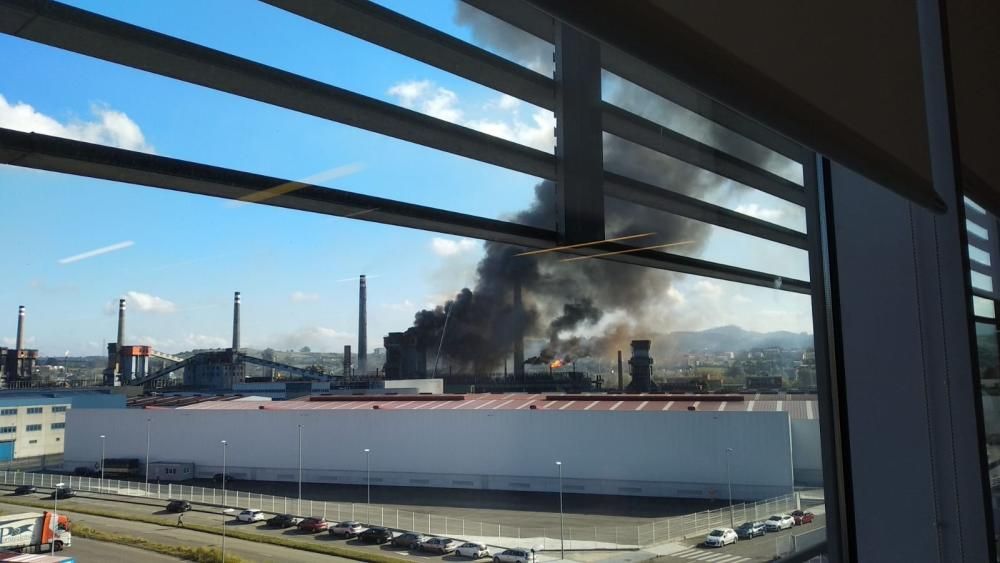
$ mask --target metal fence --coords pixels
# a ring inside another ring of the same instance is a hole
[[[434,535],[447,536],[505,547],[531,547],[547,550],[558,549],[563,542],[566,550],[597,550],[638,549],[650,545],[702,534],[716,527],[729,527],[730,507],[669,518],[641,525],[570,527],[563,527],[561,538],[559,523],[549,527],[521,527],[498,521],[478,521],[361,503],[342,503],[285,497],[235,490],[226,490],[169,483],[150,483],[147,491],[145,483],[69,475],[29,473],[16,471],[1,471],[3,485],[31,485],[51,488],[61,483],[78,491],[161,500],[174,499],[223,508],[254,508],[269,512],[321,517],[331,520],[357,520],[367,524]],[[743,503],[732,506],[736,524],[746,520],[762,520],[775,513],[787,512],[796,508],[797,500],[795,493],[750,504]]]

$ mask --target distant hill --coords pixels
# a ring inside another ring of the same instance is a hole
[[[731,325],[699,331],[681,331],[669,333],[658,338],[653,346],[662,350],[661,355],[680,354],[691,352],[738,352],[755,348],[776,347],[787,349],[797,349],[813,347],[813,335],[805,333],[795,333],[787,331],[778,331],[763,333],[751,331]]]

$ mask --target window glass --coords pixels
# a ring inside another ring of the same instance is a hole
[[[988,239],[988,232],[986,228],[971,220],[967,219],[966,222],[966,226],[969,233],[972,234],[981,239],[986,240]]]
[[[994,301],[992,300],[977,296],[972,296],[973,301],[974,315],[982,317],[995,318],[995,310]]]
[[[991,276],[975,271],[970,271],[972,286],[981,290],[989,292],[993,292],[993,285]]]
[[[981,249],[970,244],[968,247],[969,255],[970,259],[987,266],[991,264],[989,253]]]

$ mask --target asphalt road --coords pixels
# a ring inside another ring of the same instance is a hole
[[[683,543],[685,549],[657,558],[659,563],[691,563],[695,562],[712,563],[751,563],[771,561],[776,553],[776,542],[781,538],[792,535],[796,535],[820,528],[825,527],[825,515],[821,514],[816,516],[813,523],[795,527],[779,532],[771,532],[759,537],[749,540],[743,540],[722,548],[707,548],[700,545],[704,537],[695,538]]]
[[[74,538],[71,547],[61,553],[73,557],[77,563],[135,563],[140,561],[144,563],[174,563],[181,560],[176,558],[136,548],[81,538]]]

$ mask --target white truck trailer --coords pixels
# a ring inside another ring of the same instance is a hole
[[[8,515],[0,515],[0,549],[33,552],[50,552],[54,546],[56,551],[60,550],[71,545],[70,523],[68,517],[62,514],[58,515],[58,525],[54,526],[55,514],[46,511]]]

